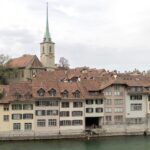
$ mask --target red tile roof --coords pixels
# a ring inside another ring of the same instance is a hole
[[[43,67],[41,63],[37,57],[36,55],[23,55],[23,56],[9,60],[5,65],[7,66],[5,67],[12,68],[24,68],[30,65],[30,67],[34,67],[32,68],[37,67]]]

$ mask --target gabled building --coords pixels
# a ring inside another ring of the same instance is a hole
[[[44,71],[47,69],[43,67],[42,63],[41,63],[36,55],[24,55],[22,56],[17,58],[11,59],[4,65],[7,67],[7,68],[15,70],[14,73],[15,74],[10,74],[9,78],[10,82],[21,81],[26,81],[31,80],[34,76],[35,78],[36,74],[42,71]]]

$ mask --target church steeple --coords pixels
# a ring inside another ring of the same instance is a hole
[[[49,31],[49,27],[48,14],[48,1],[47,3],[46,16],[46,28],[44,38],[44,42],[50,42],[51,40],[50,32]]]
[[[44,38],[42,43],[40,43],[40,55],[41,61],[44,67],[48,70],[53,70],[55,67],[55,43],[51,40],[50,31],[49,33],[49,28],[48,13],[48,4],[47,2],[46,17],[46,28]]]

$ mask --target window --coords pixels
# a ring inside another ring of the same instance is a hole
[[[144,123],[144,119],[142,118],[129,118],[131,119],[127,119],[126,122],[129,124],[140,124]]]
[[[41,90],[40,88],[37,92],[39,96],[44,96],[45,92],[45,90],[41,88]]]
[[[33,110],[33,104],[23,104],[23,110]]]
[[[12,110],[22,110],[22,104],[12,104]]]
[[[69,117],[69,111],[61,111],[60,114],[61,117]]]
[[[130,98],[130,100],[142,100],[142,95],[131,95]]]
[[[9,105],[8,104],[4,104],[3,107],[4,111],[9,111]]]
[[[19,123],[13,123],[13,130],[21,130],[21,124]]]
[[[111,91],[107,91],[104,93],[107,97],[108,96],[112,95],[112,92]]]
[[[104,101],[105,105],[111,105],[112,104],[112,100],[110,99],[105,99]]]
[[[14,120],[18,120],[22,119],[22,114],[12,114],[12,119]]]
[[[42,52],[44,55],[44,45],[42,48]]]
[[[114,112],[115,110],[115,113],[122,113],[123,112],[123,108],[115,108]]]
[[[83,112],[81,111],[73,111],[72,114],[72,116],[82,116],[83,114]]]
[[[4,115],[3,118],[4,121],[9,121],[9,115]]]
[[[83,106],[83,103],[81,102],[73,102],[73,106],[74,108],[78,108]]]
[[[112,116],[107,116],[105,117],[106,121],[107,122],[111,122],[112,120]]]
[[[55,119],[49,119],[48,122],[48,126],[57,126],[57,120]]]
[[[62,102],[62,108],[68,108],[69,106],[69,102]]]
[[[56,90],[54,89],[52,89],[47,92],[51,95],[49,96],[56,96]]]
[[[38,100],[40,101],[36,101],[35,104],[37,106],[58,106],[58,101],[54,101],[42,100]]]
[[[148,95],[148,101],[150,101],[150,95]]]
[[[49,101],[49,106],[58,106],[58,101]]]
[[[51,46],[49,46],[49,53],[51,53]]]
[[[86,113],[93,113],[93,108],[86,108]]]
[[[24,78],[24,70],[21,70],[21,77]]]
[[[83,124],[83,121],[81,120],[72,120],[72,125],[74,126],[78,126]]]
[[[49,104],[49,102],[48,101],[40,100],[41,101],[36,101],[35,104],[37,106],[48,106]]]
[[[25,123],[24,125],[24,129],[27,130],[32,130],[32,123]]]
[[[114,94],[116,96],[120,96],[121,93],[119,91],[115,91]]]
[[[65,89],[62,93],[63,98],[67,98],[68,96],[68,91],[66,90]]]
[[[112,112],[112,108],[105,108],[105,112],[107,113],[111,113]]]
[[[61,121],[60,122],[60,126],[70,126],[71,125],[71,121],[69,120],[63,120]]]
[[[96,113],[98,113],[103,112],[103,108],[96,108]]]
[[[86,100],[86,104],[89,105],[93,104],[93,100]]]
[[[133,87],[129,89],[133,92],[142,92],[143,90],[143,88],[141,87]]]
[[[114,85],[114,90],[118,91],[119,89],[120,91],[120,85]]]
[[[23,119],[33,119],[33,114],[23,114]]]
[[[95,102],[97,104],[103,104],[103,100],[101,99],[96,99]]]
[[[142,109],[142,104],[131,104],[131,111],[141,111]]]
[[[46,125],[46,120],[44,119],[38,119],[37,122],[37,126],[40,127],[45,127]]]
[[[80,91],[76,90],[73,94],[75,98],[80,98]]]
[[[115,99],[114,102],[115,105],[122,105],[123,104],[123,100],[121,99]]]
[[[122,123],[123,121],[123,116],[121,115],[118,115],[114,116],[114,119],[115,123]]]
[[[58,115],[58,110],[47,110],[47,115],[52,116]]]
[[[45,110],[36,110],[36,116],[45,116],[46,115]]]

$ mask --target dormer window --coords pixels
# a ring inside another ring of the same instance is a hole
[[[67,98],[68,96],[68,91],[66,90],[65,89],[62,93],[63,98]]]
[[[52,88],[52,89],[47,92],[51,95],[49,96],[56,96],[56,90]]]
[[[80,96],[80,91],[78,90],[76,90],[73,94],[75,98],[79,98]]]
[[[41,88],[41,90],[40,88],[37,92],[39,96],[44,96],[45,92],[45,90]]]

